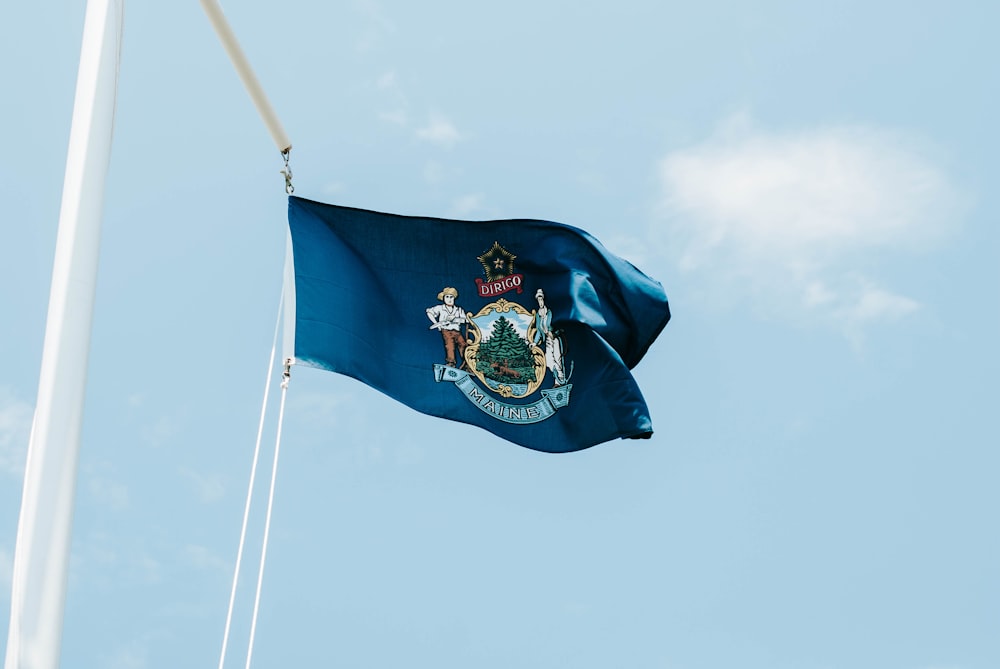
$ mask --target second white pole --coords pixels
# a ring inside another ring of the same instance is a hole
[[[291,149],[291,143],[265,93],[251,67],[217,0],[201,0],[201,4],[230,59],[279,151],[284,154]]]

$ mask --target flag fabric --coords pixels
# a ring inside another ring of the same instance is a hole
[[[294,352],[295,362],[348,375],[423,413],[475,425],[522,446],[545,452],[571,452],[616,438],[647,438],[653,433],[648,408],[631,372],[671,317],[662,285],[611,253],[585,231],[562,224],[537,220],[464,221],[394,215],[326,204],[290,196],[289,214],[294,270]]]

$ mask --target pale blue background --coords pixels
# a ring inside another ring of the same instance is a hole
[[[616,442],[571,455],[549,456],[506,444],[477,429],[421,416],[344,377],[297,369],[290,391],[254,667],[354,667],[758,669],[989,669],[1000,666],[1000,540],[998,536],[998,252],[998,4],[987,2],[422,2],[228,2],[227,13],[291,137],[297,194],[341,204],[428,216],[549,218],[581,227],[664,283],[676,316],[635,373],[650,405],[656,434],[649,442]],[[109,183],[66,619],[63,666],[108,669],[216,667],[281,280],[286,224],[280,160],[197,2],[131,3],[127,10],[116,134]],[[37,380],[84,8],[81,2],[5,3],[1,24],[0,299],[0,625],[4,644],[22,467]],[[257,558],[247,557],[227,667],[243,667]],[[263,506],[257,505],[249,543],[259,546]]]

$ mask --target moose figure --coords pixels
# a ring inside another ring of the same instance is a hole
[[[503,363],[495,361],[491,363],[491,368],[499,375],[512,379],[520,379],[521,375],[519,371],[510,368],[508,359],[504,358]]]

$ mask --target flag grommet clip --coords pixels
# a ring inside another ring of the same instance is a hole
[[[284,168],[278,172],[284,176],[285,182],[285,193],[290,195],[295,192],[292,183],[292,172],[289,165],[291,147],[289,147],[280,152],[284,160]]]

